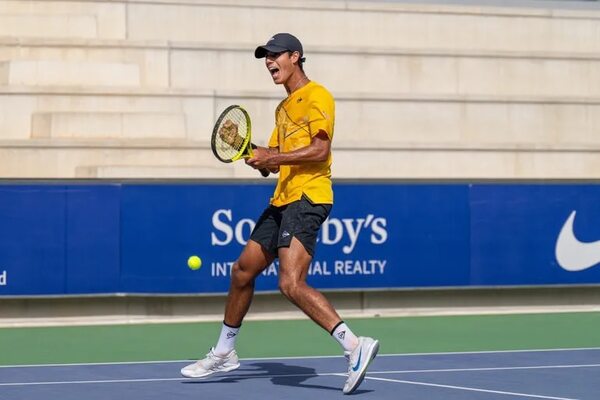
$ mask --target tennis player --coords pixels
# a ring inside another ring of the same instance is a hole
[[[274,35],[265,45],[255,48],[255,58],[263,58],[274,83],[285,87],[288,96],[276,108],[276,123],[267,147],[255,148],[253,157],[245,162],[255,169],[267,168],[274,173],[279,172],[279,179],[269,206],[263,212],[238,260],[234,263],[221,334],[216,345],[205,358],[183,368],[180,373],[187,377],[203,377],[214,373],[234,370],[240,366],[234,346],[239,330],[253,298],[255,278],[278,257],[279,261],[279,288],[287,298],[333,337],[342,347],[349,363],[347,380],[343,389],[344,394],[352,393],[362,382],[368,366],[377,353],[379,346],[378,341],[368,337],[357,337],[341,318],[325,296],[306,283],[309,266],[313,257],[319,229],[328,216],[333,205],[333,196],[330,167],[332,163],[331,146],[334,130],[335,104],[332,96],[325,87],[308,79],[303,69],[303,48],[299,40],[288,32]]]

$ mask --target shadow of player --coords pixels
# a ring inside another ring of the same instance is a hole
[[[238,382],[253,379],[263,379],[268,378],[274,385],[301,388],[323,390],[332,390],[341,393],[341,387],[339,384],[335,386],[330,386],[308,383],[307,381],[317,377],[334,378],[343,382],[341,376],[327,375],[319,375],[314,368],[294,365],[288,365],[278,362],[251,362],[244,365],[243,369],[221,374],[215,374],[203,379],[191,380],[186,380],[182,383],[189,384],[204,384],[227,383]],[[371,390],[356,390],[354,394],[366,393],[371,392]]]

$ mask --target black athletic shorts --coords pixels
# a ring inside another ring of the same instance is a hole
[[[302,199],[280,207],[276,207],[271,205],[265,209],[252,232],[250,239],[258,243],[271,254],[277,257],[279,247],[289,247],[293,236],[300,241],[308,253],[313,256],[319,230],[322,224],[328,216],[332,208],[332,204],[313,204],[307,196],[303,195]]]

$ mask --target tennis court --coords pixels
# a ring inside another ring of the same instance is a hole
[[[0,330],[2,365],[0,369],[0,398],[17,400],[41,397],[52,399],[103,399],[108,398],[157,399],[199,396],[203,398],[300,399],[315,397],[341,398],[346,363],[328,337],[313,327],[308,320],[288,321],[250,321],[240,341],[241,365],[236,371],[203,379],[184,379],[179,374],[179,369],[195,357],[178,357],[214,340],[210,333],[216,325],[211,323],[29,328],[4,328]],[[596,333],[600,327],[600,316],[593,312],[575,313],[426,317],[372,318],[352,320],[353,325],[382,339],[382,351],[371,366],[364,382],[353,395],[366,399],[521,399],[593,400],[600,391],[600,340]]]

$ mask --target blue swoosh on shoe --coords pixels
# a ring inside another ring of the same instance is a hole
[[[357,362],[353,368],[352,366],[352,370],[355,372],[359,369],[360,365],[361,358],[362,354],[362,347],[360,350],[359,356]]]

